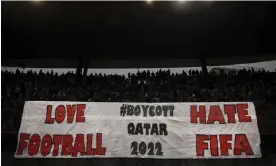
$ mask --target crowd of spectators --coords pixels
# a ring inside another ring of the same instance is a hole
[[[251,70],[243,70],[226,73],[222,71],[219,73],[212,72],[204,74],[200,71],[195,70],[178,74],[171,73],[169,70],[161,70],[155,73],[147,71],[134,74],[127,74],[129,76],[119,75],[92,74],[85,77],[77,75],[71,72],[60,75],[54,72],[46,73],[41,72],[37,73],[32,71],[25,73],[17,71],[14,73],[6,71],[1,71],[2,83],[1,99],[2,104],[1,108],[2,120],[2,132],[17,132],[20,125],[21,114],[23,110],[24,102],[28,100],[37,101],[74,101],[107,102],[218,102],[223,101],[227,102],[232,101],[253,101],[257,110],[258,118],[264,118],[266,122],[268,118],[276,118],[276,101],[276,73],[272,72],[260,71]],[[263,132],[276,132],[276,126],[272,124],[265,124],[267,129]]]

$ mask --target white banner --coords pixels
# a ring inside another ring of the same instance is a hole
[[[177,159],[186,158],[256,158],[261,157],[260,142],[261,144],[254,104],[242,102],[224,103],[219,102],[215,103],[107,103],[85,102],[59,102],[37,101],[27,101],[25,104],[18,139],[17,149],[15,153],[15,158],[69,158],[73,157],[86,158],[100,157],[113,158],[121,157],[134,158],[162,158],[166,159],[173,158]]]

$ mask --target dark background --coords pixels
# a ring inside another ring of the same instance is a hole
[[[261,56],[265,55],[271,58],[275,52],[275,41],[276,37],[275,32],[275,2],[269,2],[154,2],[150,5],[145,2],[2,2],[2,61],[9,59],[40,58],[54,59],[52,58],[64,58],[68,59],[73,58],[120,60],[125,59],[176,59],[183,58],[216,57],[247,56],[249,60],[252,56]]]

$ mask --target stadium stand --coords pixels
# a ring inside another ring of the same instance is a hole
[[[53,165],[79,166],[94,165],[108,166],[112,165],[124,166],[159,165],[170,166],[174,165],[189,166],[232,166],[241,165],[276,166],[276,160],[276,73],[253,69],[228,72],[214,70],[208,73],[195,70],[174,74],[168,70],[161,70],[157,72],[138,72],[127,76],[96,74],[82,76],[78,66],[77,74],[70,72],[62,75],[52,72],[47,73],[30,71],[26,73],[20,72],[1,71],[1,104],[2,127],[1,131],[2,145],[1,153],[3,165],[17,166],[22,165],[36,166]],[[223,64],[234,64],[233,61],[243,63],[253,61],[275,59],[275,47],[273,41],[275,37],[275,4],[257,2],[223,3],[215,2],[211,5],[206,3],[193,2],[189,9],[185,10],[174,3],[159,3],[148,5],[144,3],[87,3],[67,2],[45,3],[2,2],[2,57],[4,66],[11,67],[69,67],[69,64],[63,63],[55,59],[69,59],[74,62],[71,68],[75,67],[79,59],[91,61],[89,68],[120,67],[180,67],[202,64],[203,68],[209,65],[223,65],[218,61],[208,61],[208,57],[225,59]],[[110,159],[97,158],[79,159],[31,158],[17,159],[13,157],[17,143],[18,131],[20,126],[24,102],[29,101],[80,101],[103,102],[210,102],[251,101],[255,104],[261,138],[262,158],[246,159],[201,159],[171,160],[118,158]],[[190,59],[197,59],[197,62],[190,63]],[[169,64],[167,59],[171,59],[173,65]],[[56,62],[50,64],[49,58]],[[113,62],[118,59],[120,63]],[[34,59],[32,63],[27,62]],[[145,64],[142,66],[136,64]]]
[[[1,94],[2,106],[2,138],[10,140],[10,144],[4,144],[3,148],[10,151],[14,151],[16,143],[16,135],[19,129],[22,112],[23,111],[24,101],[77,101],[112,102],[188,102],[241,101],[254,101],[257,113],[260,132],[263,138],[262,146],[264,153],[275,151],[275,144],[269,140],[275,138],[276,130],[276,125],[275,121],[276,117],[275,103],[276,97],[276,73],[272,72],[260,71],[254,71],[254,69],[248,70],[241,70],[237,72],[227,73],[222,72],[218,73],[212,72],[204,76],[201,71],[190,70],[187,74],[184,70],[181,74],[171,74],[169,70],[165,71],[160,70],[156,73],[144,72],[134,74],[130,74],[126,77],[121,75],[112,75],[92,74],[83,78],[80,83],[75,74],[69,72],[65,74],[59,75],[53,72],[49,73],[38,72],[38,73],[30,71],[26,73],[17,71],[14,73],[6,71],[1,71],[2,81],[2,90]]]

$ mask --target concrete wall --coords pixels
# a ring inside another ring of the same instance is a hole
[[[100,60],[90,59],[92,60],[87,60],[89,63],[88,67],[91,68],[158,68],[181,67],[200,67],[201,63],[200,59],[144,59],[146,60],[141,59],[119,60]],[[19,67],[38,68],[76,68],[78,64],[78,60],[74,59],[2,59],[2,66],[12,67],[16,67],[21,66]],[[238,57],[232,56],[234,57],[216,58],[210,58],[206,59],[207,64],[214,66],[222,65],[239,64],[256,62],[272,60],[276,60],[276,56],[266,55],[267,56],[249,57]]]

